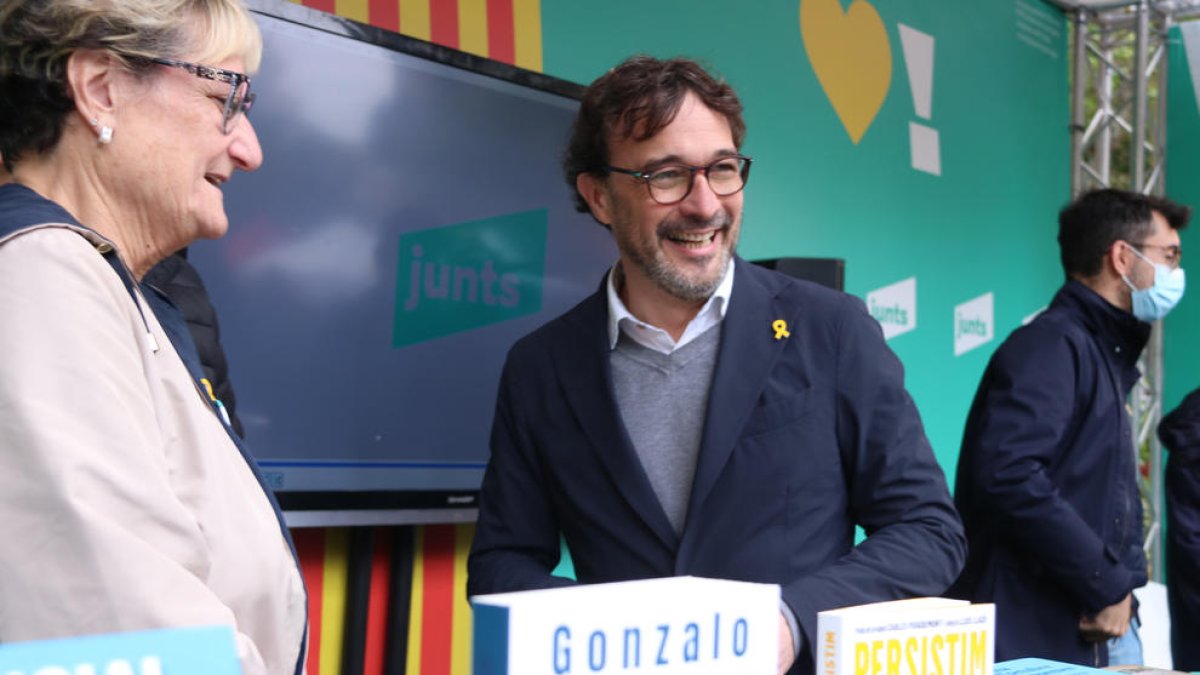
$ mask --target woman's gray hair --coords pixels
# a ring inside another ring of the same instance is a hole
[[[134,74],[144,74],[154,68],[153,58],[191,59],[209,65],[240,55],[249,74],[257,70],[261,57],[261,33],[241,0],[3,0],[0,4],[0,155],[9,171],[23,154],[47,152],[59,143],[69,113],[74,107],[66,76],[68,58],[77,49],[106,50]]]

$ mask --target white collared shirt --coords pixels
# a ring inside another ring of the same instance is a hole
[[[609,272],[607,284],[608,314],[608,332],[610,349],[615,349],[621,332],[642,346],[664,354],[669,354],[687,344],[723,320],[727,310],[732,290],[735,260],[732,258],[718,287],[686,327],[679,340],[675,341],[665,330],[642,321],[631,314],[620,298],[615,283],[618,261]]]

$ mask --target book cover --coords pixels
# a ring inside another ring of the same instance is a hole
[[[1107,672],[1101,669],[1070,663],[1032,657],[999,662],[995,666],[995,675],[1096,675]]]
[[[994,636],[995,610],[993,604],[972,604],[966,601],[941,598],[915,598],[904,600],[868,604],[819,612],[817,642],[814,650],[817,672],[823,675],[992,675],[994,663]]]
[[[1125,665],[1113,666],[1103,669],[1040,658],[1029,657],[995,663],[994,675],[1094,675],[1103,674],[1112,675],[1116,673],[1127,675],[1187,675],[1181,671],[1137,665]]]

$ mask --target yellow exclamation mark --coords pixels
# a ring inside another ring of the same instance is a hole
[[[926,121],[931,121],[932,113],[933,76],[935,37],[899,23],[899,29],[916,116]],[[937,176],[941,175],[939,132],[935,129],[915,121],[909,123],[912,168]]]

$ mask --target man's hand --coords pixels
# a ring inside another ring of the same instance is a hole
[[[779,619],[778,673],[780,675],[784,675],[791,667],[796,657],[793,646],[793,637],[787,620],[781,611]]]
[[[1123,636],[1129,628],[1132,616],[1132,594],[1130,593],[1118,602],[1102,609],[1093,617],[1084,616],[1079,623],[1079,629],[1085,640],[1096,642],[1107,640],[1111,638]]]

